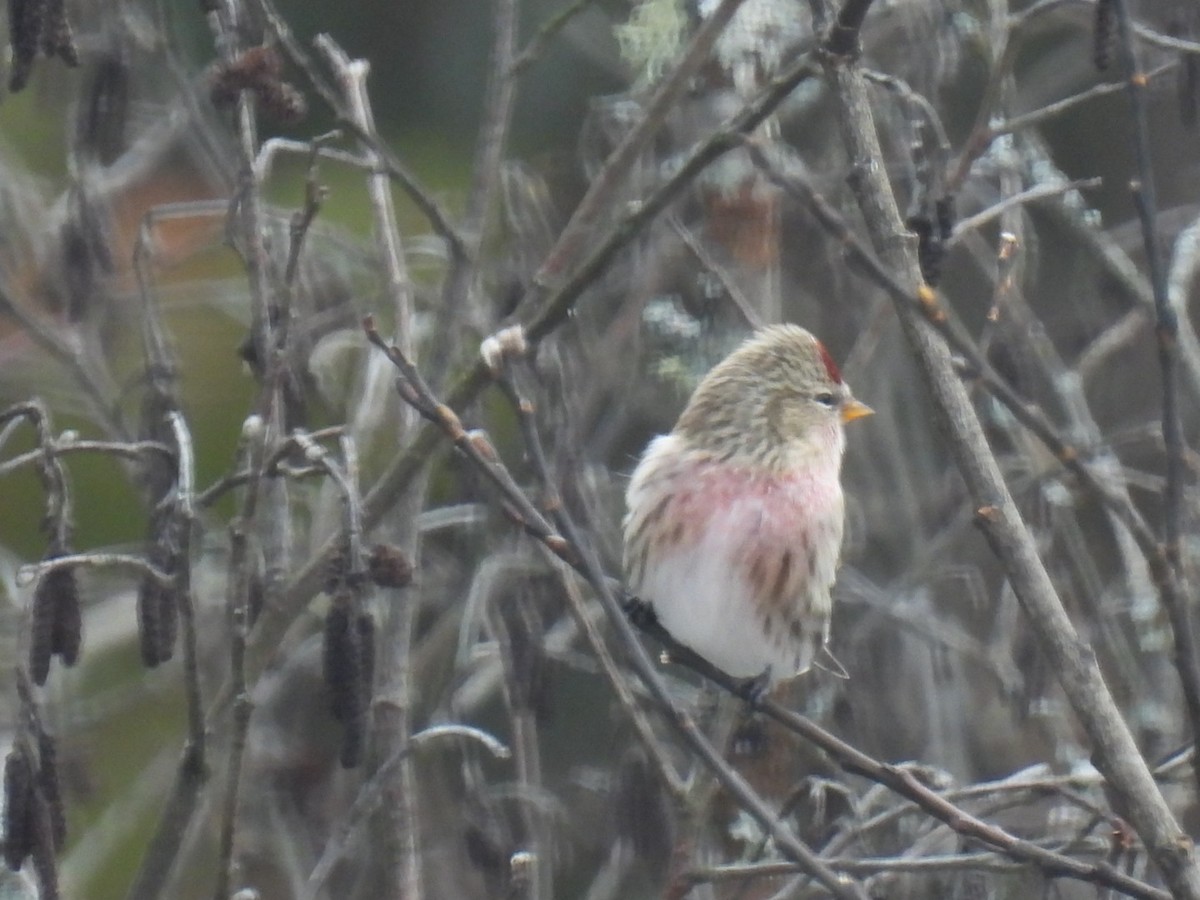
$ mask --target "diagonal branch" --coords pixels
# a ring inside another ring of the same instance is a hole
[[[1109,781],[1115,803],[1136,830],[1175,896],[1200,899],[1200,871],[1191,849],[1191,842],[1176,822],[1105,683],[1092,648],[1077,633],[1040,557],[1032,535],[1022,519],[965,389],[955,373],[949,347],[933,326],[908,304],[899,303],[897,313],[977,511],[977,520],[998,556],[1073,709],[1092,743],[1096,764]],[[856,66],[827,62],[826,74],[837,104],[846,152],[864,177],[855,184],[857,199],[872,242],[881,259],[914,293],[921,282],[913,238],[908,237],[889,182],[863,78]]]
[[[629,659],[667,718],[736,798],[780,842],[773,813],[763,820],[761,802],[726,764],[692,723],[663,691],[667,690],[614,595],[614,580],[605,576],[575,525],[559,505],[554,528],[517,484],[481,433],[464,431],[455,414],[434,397],[413,365],[379,336],[368,319],[364,326],[370,341],[386,353],[401,373],[401,395],[436,426],[497,488],[519,524],[558,557],[580,572],[594,588]],[[844,769],[885,785],[964,837],[980,840],[1016,860],[1034,865],[1049,877],[1069,877],[1113,888],[1147,900],[1165,900],[1169,895],[1125,874],[1106,863],[1091,864],[1045,848],[1011,834],[970,814],[920,781],[908,768],[876,761],[804,717],[767,698],[758,702],[763,713],[831,755]],[[638,617],[637,627],[666,648],[673,661],[695,671],[731,693],[746,697],[747,683],[729,677],[671,637],[653,618]],[[806,848],[781,844],[785,853],[815,878],[814,871],[792,853],[803,855]],[[539,452],[536,442],[528,449],[534,454]]]
[[[1113,0],[1119,28],[1121,54],[1128,82],[1130,105],[1134,128],[1134,149],[1138,175],[1131,187],[1143,237],[1155,310],[1157,347],[1162,379],[1162,431],[1165,448],[1165,483],[1163,489],[1163,554],[1167,566],[1178,578],[1182,578],[1180,552],[1180,523],[1183,494],[1183,442],[1179,412],[1179,387],[1177,349],[1180,331],[1177,314],[1170,300],[1162,248],[1156,228],[1157,202],[1145,95],[1146,75],[1140,70],[1134,49],[1130,16],[1125,0]],[[1180,676],[1193,740],[1200,738],[1200,666],[1189,606],[1184,596],[1173,593],[1163,596],[1173,635],[1175,664]],[[1200,785],[1200,760],[1196,760],[1195,775]]]

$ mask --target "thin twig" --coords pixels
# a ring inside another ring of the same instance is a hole
[[[831,857],[825,860],[836,870],[861,875],[885,873],[942,873],[966,870],[1005,873],[1016,873],[1028,868],[1012,862],[994,853],[966,853],[945,856],[870,858]],[[716,883],[795,874],[799,871],[795,864],[783,862],[760,862],[696,868],[684,873],[683,877],[691,884]]]
[[[98,453],[103,455],[139,460],[150,454],[156,454],[166,457],[168,462],[174,464],[173,451],[166,445],[157,441],[129,441],[80,440],[71,432],[64,432],[59,438],[51,440],[48,445],[13,457],[0,464],[0,477],[6,476],[27,465],[41,463],[46,456],[64,456],[79,453]]]
[[[846,57],[857,56],[859,49],[859,34],[868,12],[874,0],[844,0],[825,35],[822,48],[824,53],[834,57]]]
[[[430,378],[436,385],[441,383],[453,362],[455,347],[453,336],[475,286],[487,220],[499,183],[516,94],[516,79],[509,74],[514,56],[518,22],[518,5],[516,0],[493,0],[493,40],[481,123],[476,143],[472,169],[472,180],[460,229],[465,241],[461,251],[451,254],[435,320],[433,344],[437,351],[430,360]]]
[[[465,432],[456,414],[433,396],[417,370],[396,348],[384,343],[369,320],[364,324],[369,340],[387,354],[403,376],[401,396],[428,419],[435,421],[456,446],[502,493],[518,523],[561,559],[579,566],[604,602],[605,610],[622,637],[622,643],[634,659],[634,666],[671,723],[738,802],[774,838],[781,851],[840,898],[862,900],[866,896],[857,885],[835,876],[779,819],[758,794],[728,764],[690,718],[677,707],[644,648],[637,641],[607,579],[588,550],[574,534],[560,535],[523,492],[481,432]],[[571,527],[563,514],[563,527]]]
[[[725,266],[713,256],[695,233],[675,217],[670,216],[670,225],[699,264],[716,278],[732,304],[751,329],[761,328],[765,323],[762,316],[755,308]]]
[[[415,600],[412,596],[388,611],[381,646],[387,648],[378,667],[381,699],[375,718],[374,765],[379,765],[393,749],[408,745],[413,733],[412,711],[414,688],[412,643],[415,626]],[[390,771],[382,785],[389,800],[385,808],[385,880],[399,896],[419,900],[425,894],[420,841],[420,808],[415,765],[406,755]],[[391,193],[384,177],[368,176],[367,185],[373,223],[373,235],[379,251],[392,311],[394,340],[408,354],[415,357],[416,341],[413,329],[413,293]],[[347,116],[357,132],[370,138],[366,152],[375,163],[386,158],[376,135],[374,117],[367,86],[368,65],[364,60],[351,60],[331,40],[323,36],[318,45],[336,72]],[[349,434],[364,436],[365,427],[385,393],[389,375],[371,362],[365,367],[360,392],[362,400]],[[408,522],[421,506],[422,487],[417,483],[406,497],[407,510],[400,512],[405,524],[397,529],[402,549],[412,559],[417,559],[419,534]],[[400,437],[411,435],[416,425],[416,417],[406,408],[401,412]],[[354,511],[356,529],[369,529],[356,487]],[[456,231],[446,231],[451,255],[461,254],[464,238]]]
[[[1060,463],[1078,477],[1083,485],[1116,514],[1123,524],[1129,528],[1152,567],[1162,555],[1152,529],[1127,495],[1112,488],[1104,467],[1091,464],[1092,449],[1077,446],[1065,438],[1040,409],[1023,398],[1003,379],[998,376],[981,351],[955,324],[936,294],[925,285],[911,292],[894,276],[851,229],[837,211],[819,194],[795,166],[789,166],[786,175],[761,149],[750,145],[750,156],[787,190],[807,204],[817,219],[843,247],[849,260],[858,271],[887,293],[897,303],[911,307],[936,328],[953,351],[962,358],[954,363],[1005,406],[1021,424],[1042,441]],[[1160,589],[1177,593],[1183,589],[1178,580],[1158,566],[1155,573],[1160,579]]]
[[[326,189],[317,182],[318,161],[321,157],[322,144],[339,136],[339,132],[334,131],[313,139],[308,148],[308,162],[305,181],[305,202],[303,207],[293,215],[289,230],[289,247],[283,282],[285,289],[289,296],[294,287],[302,251],[312,224],[325,198]],[[291,305],[290,297],[282,305],[290,313]],[[286,344],[286,336],[278,340],[281,345]],[[266,184],[261,174],[258,179],[260,184]]]
[[[169,587],[174,583],[172,575],[164,572],[146,561],[144,557],[125,554],[97,552],[89,552],[63,555],[18,567],[16,581],[19,586],[29,584],[57,569],[82,567],[103,568],[129,568],[152,578],[163,587]]]
[[[1107,775],[1116,802],[1136,830],[1172,891],[1180,897],[1200,898],[1200,874],[1188,840],[1171,813],[1103,679],[1093,650],[1077,633],[1038,554],[1037,547],[1014,502],[963,385],[955,375],[949,348],[930,323],[908,303],[897,303],[898,316],[949,439],[956,461],[977,508],[977,519],[1002,564],[1071,705],[1091,741],[1098,768]],[[896,238],[906,232],[893,196],[861,73],[852,65],[829,65],[826,73],[840,112],[839,118],[848,155],[861,167],[862,177],[856,184],[856,196],[873,245],[889,269],[897,273],[914,292],[922,282],[912,241]]]
[[[1119,92],[1127,86],[1120,81],[1097,84],[1090,88],[1026,113],[1010,117],[989,126],[989,134],[991,139],[1040,125],[1080,104],[1096,98]],[[1176,69],[1178,61],[1162,65],[1146,74],[1146,79],[1153,80]]]
[[[309,55],[295,38],[285,20],[275,7],[272,0],[252,0],[262,13],[289,59],[303,71],[309,82],[336,114],[338,123],[370,147],[389,176],[399,184],[441,237],[446,241],[451,253],[462,253],[463,240],[447,214],[429,191],[400,159],[377,135],[357,122],[345,96],[328,83]]]
[[[183,659],[185,690],[188,706],[188,743],[193,747],[200,767],[205,765],[206,735],[199,669],[199,650],[191,583],[191,534],[195,526],[194,483],[195,472],[194,455],[191,435],[184,418],[178,410],[173,410],[167,414],[168,425],[174,440],[177,464],[173,515],[177,515],[183,523],[179,552],[180,561],[175,574],[174,593],[180,607],[184,655]]]
[[[573,615],[586,640],[614,691],[622,708],[626,713],[660,776],[662,783],[675,798],[682,799],[687,791],[677,770],[634,695],[626,676],[618,667],[604,637],[590,615],[576,579],[571,576],[569,567],[560,559],[554,558],[555,570],[559,575]],[[528,454],[544,495],[543,504],[556,520],[564,506],[549,469],[537,424],[536,405],[518,391],[515,381],[512,361],[505,358],[497,374],[500,385],[516,413]]]
[[[753,131],[801,83],[816,74],[815,64],[806,56],[789,66],[719,129],[699,143],[670,177],[613,223],[588,257],[554,290],[535,288],[538,304],[526,321],[526,336],[534,344],[550,334],[566,321],[579,298],[623,249],[712,162],[741,144],[741,136]],[[410,442],[399,451],[364,498],[364,526],[370,529],[427,468],[440,438],[435,427],[417,428]],[[337,544],[331,537],[292,578],[285,593],[286,603],[265,611],[250,639],[252,670],[260,669],[276,646],[279,635],[317,589],[323,567]],[[464,408],[474,401],[491,380],[486,366],[479,361],[446,392],[446,406],[451,409]],[[219,706],[229,701],[227,689],[218,693]]]
[[[401,761],[425,744],[435,739],[452,737],[472,740],[480,744],[497,759],[508,759],[512,755],[506,746],[491,735],[477,728],[464,725],[445,724],[431,726],[413,735],[410,741],[396,750],[376,771],[372,778],[361,786],[354,802],[328,840],[320,858],[310,873],[300,896],[301,900],[315,900],[335,866],[342,857],[355,834],[357,827],[370,816],[384,799],[384,786],[394,775],[394,770]]]
[[[586,10],[596,0],[575,0],[549,17],[542,23],[521,52],[512,62],[507,71],[507,76],[511,79],[516,78],[537,61],[551,41],[578,15]]]
[[[948,249],[961,241],[966,234],[978,229],[1002,216],[1008,210],[1066,193],[1099,187],[1103,183],[1101,178],[1089,178],[1061,183],[1041,184],[1013,194],[971,216],[963,218],[957,222],[951,235],[945,242]]]
[[[567,564],[558,560],[557,567],[562,574],[566,592],[578,622],[622,704],[628,713],[660,775],[663,784],[676,798],[682,798],[687,790],[661,741],[653,731],[631,690],[628,680],[618,669],[605,640],[587,612],[578,585],[566,575]],[[545,493],[545,502],[560,529],[566,524],[558,518],[564,514],[565,506],[551,475],[537,425],[536,407],[516,390],[511,363],[500,370],[501,384],[517,411],[526,446]]]
[[[303,471],[284,469],[283,464],[287,457],[300,447],[295,437],[297,433],[278,440],[264,463],[264,472],[269,475],[283,474],[308,476],[318,474],[320,470],[314,467]],[[214,504],[227,492],[243,485],[256,475],[248,470],[244,469],[223,475],[215,482],[196,496],[196,505],[201,508],[206,508]],[[309,441],[320,441],[338,438],[344,431],[344,426],[339,425],[302,433]]]
[[[58,457],[48,410],[40,401],[34,400],[14,405],[0,412],[0,423],[24,419],[30,422],[35,433],[38,448],[34,455],[40,469],[46,495],[46,509],[45,522],[51,537],[51,555],[60,555],[68,551],[74,524],[73,505],[67,471]],[[4,474],[4,469],[0,468],[0,474]]]
[[[194,505],[194,473],[189,459],[186,471],[181,457],[175,485],[177,505],[172,515],[180,516],[183,524],[172,602],[178,603],[183,625],[185,683],[188,695],[189,736],[163,814],[131,887],[128,900],[153,900],[163,893],[186,834],[197,813],[209,776],[205,742],[205,711],[200,698],[195,618],[191,593],[190,545]],[[274,346],[267,256],[264,241],[259,187],[254,180],[254,164],[257,148],[254,112],[246,91],[239,93],[236,116],[240,171],[238,198],[231,213],[238,211],[252,301],[252,337],[261,360],[268,360]],[[166,414],[178,454],[191,454],[191,439],[179,410],[176,394],[177,371],[152,301],[149,281],[150,219],[144,218],[134,253],[135,269],[144,309],[143,337],[151,378],[149,389],[156,395]],[[240,7],[238,0],[227,0],[208,15],[214,43],[225,62],[232,62],[239,49],[235,38]]]
[[[455,413],[433,395],[420,373],[398,348],[385,344],[368,317],[363,326],[370,342],[384,351],[401,373],[400,396],[423,416],[436,423],[458,450],[500,490],[518,524],[538,539],[559,558],[578,567],[602,598],[603,606],[634,663],[635,669],[659,704],[666,718],[746,811],[774,838],[781,851],[839,898],[863,900],[866,895],[858,884],[836,876],[814,853],[789,830],[763,800],[725,760],[694,723],[691,717],[678,708],[642,645],[637,640],[616,599],[609,582],[588,547],[582,543],[564,511],[560,517],[567,536],[560,535],[517,484],[483,433],[465,431]]]
[[[545,793],[536,711],[529,694],[537,687],[529,683],[529,673],[518,671],[514,650],[514,637],[506,621],[506,612],[495,602],[487,602],[488,628],[496,644],[505,676],[505,703],[509,717],[516,790],[522,797],[534,797]],[[520,810],[523,843],[522,852],[527,853],[528,865],[522,876],[526,884],[525,900],[541,900],[553,897],[553,860],[555,856],[552,830],[548,826],[544,812],[533,803],[521,803]],[[542,634],[528,634],[515,640],[541,641]],[[515,616],[522,615],[519,606],[514,612]]]
[[[184,418],[175,408],[165,416],[178,460],[170,514],[180,518],[178,558],[171,574],[168,602],[177,604],[182,626],[184,684],[187,701],[188,734],[173,788],[129,893],[130,900],[157,897],[170,874],[186,833],[199,808],[201,796],[208,781],[207,740],[200,680],[198,642],[191,585],[191,534],[194,527],[194,461],[191,437]]]
[[[1092,865],[1046,850],[971,816],[928,788],[903,767],[892,766],[874,760],[800,716],[767,699],[761,705],[764,712],[789,729],[827,751],[847,769],[886,784],[962,834],[984,840],[1018,860],[1031,862],[1051,875],[1064,875],[1122,889],[1136,896],[1162,900],[1166,895],[1103,864]],[[446,435],[497,485],[527,531],[544,542],[553,554],[581,568],[601,597],[611,592],[610,583],[588,559],[589,549],[569,532],[570,520],[563,518],[563,536],[550,525],[503,469],[489,444],[463,430],[455,415],[431,395],[414,367],[374,334],[367,322],[367,336],[393,359],[410,389],[401,394],[425,416],[436,422]],[[673,640],[661,627],[647,623],[642,627],[669,649],[672,659],[698,671],[733,693],[744,693],[745,685],[728,677]],[[613,623],[645,681],[646,673],[637,662],[644,650],[634,639],[625,640],[630,626],[618,612],[620,624]],[[666,714],[711,767],[712,762],[694,739],[704,740],[700,734],[689,735],[690,720],[682,725],[673,718],[671,705]],[[757,819],[754,800],[725,780],[725,773],[713,770]],[[651,681],[646,682],[657,699],[661,699]],[[764,828],[773,833],[771,823],[760,820]],[[604,608],[618,608],[614,597]],[[650,664],[651,677],[658,678]],[[803,848],[791,848],[802,855]]]
[[[200,690],[196,631],[190,581],[191,563],[189,553],[190,533],[195,524],[188,514],[181,529],[180,558],[168,582],[172,589],[170,601],[178,603],[183,625],[185,686],[188,699],[188,735],[172,788],[155,831],[128,894],[129,900],[154,900],[160,896],[176,860],[185,835],[195,816],[209,775],[206,754],[205,719]],[[175,410],[168,417],[180,457],[176,486],[178,505],[175,515],[194,508],[191,455],[191,440],[182,417]],[[185,463],[182,458],[185,453],[190,459]]]
[[[230,895],[236,872],[235,839],[246,742],[252,709],[245,671],[245,643],[249,625],[249,596],[254,567],[250,553],[250,529],[256,521],[261,479],[264,474],[264,439],[267,431],[260,415],[252,414],[243,423],[238,458],[250,474],[239,514],[230,524],[230,552],[226,601],[230,627],[230,677],[234,690],[226,788],[221,811],[218,850],[218,877],[214,895],[215,900],[224,900]]]
[[[0,315],[14,320],[26,335],[69,373],[74,383],[86,398],[95,419],[101,423],[114,438],[124,441],[131,439],[116,402],[116,394],[107,370],[99,371],[87,365],[90,358],[87,354],[81,354],[76,347],[62,338],[62,330],[38,315],[27,310],[23,304],[14,300],[10,294],[10,289],[0,272]]]
[[[534,279],[535,284],[545,287],[554,284],[576,259],[587,235],[604,206],[612,201],[638,155],[663,123],[667,114],[694,75],[705,62],[715,41],[744,0],[724,0],[695,33],[673,69],[665,76],[646,106],[645,113],[607,158],[546,257]],[[799,78],[792,80],[797,74],[796,66],[780,77],[788,87],[781,96],[742,130],[747,134],[756,127],[796,84],[810,73],[805,65]],[[771,86],[779,85],[779,78]]]
[[[1146,76],[1140,69],[1133,45],[1131,21],[1126,0],[1112,0],[1117,19],[1122,61],[1127,78],[1133,126],[1137,177],[1131,187],[1141,227],[1155,308],[1157,348],[1162,377],[1162,430],[1165,449],[1165,483],[1163,491],[1163,553],[1169,566],[1177,575],[1181,574],[1180,522],[1183,493],[1183,443],[1179,414],[1177,348],[1179,333],[1177,311],[1171,306],[1163,254],[1156,226],[1158,209],[1145,96]],[[1174,660],[1181,682],[1193,740],[1200,740],[1200,655],[1197,650],[1188,602],[1173,593],[1163,597],[1174,639]],[[1195,763],[1195,776],[1200,787],[1200,757]]]

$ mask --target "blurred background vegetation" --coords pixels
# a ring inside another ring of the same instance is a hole
[[[1082,737],[982,536],[886,298],[861,278],[808,208],[732,153],[707,171],[596,277],[518,382],[534,400],[556,487],[611,574],[618,574],[623,482],[648,438],[669,428],[696,379],[759,322],[801,322],[828,342],[856,393],[879,413],[851,434],[844,476],[851,514],[832,650],[851,677],[812,672],[785,699],[870,755],[919,763],[929,783],[948,790],[1020,775],[1014,795],[982,792],[973,812],[1091,861],[1108,858],[1114,822]],[[948,196],[958,215],[936,272],[947,304],[996,369],[1156,525],[1163,516],[1161,390],[1141,235],[1134,223],[1132,121],[1117,62],[1098,70],[1095,2],[878,1],[863,32],[863,62],[877,72],[874,109],[900,205],[917,226]],[[51,411],[54,429],[97,439],[134,438],[148,392],[145,320],[162,316],[195,449],[198,491],[234,470],[245,420],[264,394],[244,348],[258,322],[231,200],[238,187],[237,116],[213,101],[214,17],[193,4],[68,4],[81,65],[38,58],[27,86],[0,101],[0,409],[36,397]],[[580,632],[571,594],[600,622],[594,598],[516,529],[474,469],[440,450],[367,535],[412,554],[417,580],[402,591],[378,589],[366,603],[385,635],[413,614],[411,725],[468,724],[512,745],[519,763],[496,759],[473,740],[435,739],[411,763],[420,865],[426,897],[821,896],[819,888],[790,876],[708,885],[704,865],[775,858],[774,850],[657,717],[649,726],[689,784],[685,797],[670,794]],[[695,3],[531,0],[519,5],[518,50],[556,13],[579,7],[519,78],[496,188],[488,195],[464,296],[445,308],[452,254],[406,191],[391,185],[414,294],[416,358],[441,392],[473,364],[481,339],[536,309],[535,273],[608,153],[628,130],[679,47],[653,28],[672,21],[688,35],[701,20]],[[178,770],[188,722],[180,660],[147,670],[139,654],[136,576],[123,569],[83,569],[83,657],[73,669],[55,664],[38,697],[57,750],[69,832],[59,863],[64,897],[128,897]],[[258,576],[278,564],[285,577],[266,596],[288,616],[266,647],[252,639],[251,717],[229,885],[267,898],[302,896],[313,868],[339,836],[364,781],[395,748],[374,743],[363,768],[344,769],[321,669],[321,630],[336,590],[280,599],[339,526],[338,496],[327,477],[286,482],[279,511],[294,519],[283,560],[262,551]],[[1191,739],[1171,658],[1173,642],[1143,548],[969,373],[979,415],[1077,627],[1089,637],[1146,758],[1161,762]],[[457,224],[469,218],[494,34],[494,5],[470,1],[337,4],[280,1],[278,10],[304,48],[321,32],[370,65],[369,93],[379,135]],[[364,172],[326,159],[315,178],[327,190],[302,256],[287,355],[300,400],[271,434],[345,424],[358,442],[364,495],[414,433],[357,324],[370,311],[390,330],[393,309]],[[863,859],[954,854],[960,839],[786,734],[726,708],[686,669],[663,666],[673,688],[804,841],[835,856]],[[1189,2],[1139,3],[1159,210],[1182,325],[1184,458],[1182,574],[1193,576],[1199,535],[1194,474],[1200,363],[1192,345],[1200,16]],[[589,247],[677,168],[687,151],[814,43],[809,3],[751,0],[588,231]],[[75,504],[73,548],[146,554],[156,538],[146,472],[122,457],[64,455]],[[44,485],[34,464],[0,472],[0,644],[18,667],[28,655],[32,585],[17,572],[46,553]],[[190,559],[205,704],[229,684],[230,521],[243,501],[231,490],[198,515]],[[806,80],[758,132],[859,228],[836,116],[819,79]],[[231,719],[219,702],[209,709],[211,773],[160,896],[211,897],[218,867]],[[987,862],[916,875],[876,874],[879,897],[1055,897],[1036,871],[997,871]],[[393,820],[375,811],[351,836],[319,897],[407,896],[389,877]],[[288,154],[260,185],[274,290],[280,290],[290,217],[305,204],[307,158]],[[523,488],[544,496],[510,405],[492,391],[456,412],[487,432]],[[308,116],[288,124],[261,114],[258,134],[308,141],[340,124],[291,60],[283,73],[307,97]],[[147,212],[181,210],[151,225],[151,312],[139,295],[132,254]],[[1163,789],[1194,835],[1196,785],[1168,763]],[[239,3],[238,47],[274,42],[256,2]],[[31,430],[11,430],[0,442],[0,464],[36,447]],[[23,728],[10,666],[0,677],[12,734]],[[1153,881],[1136,846],[1116,862]],[[57,353],[31,335],[31,320],[58,337]],[[395,684],[381,673],[375,696],[393,704]],[[1001,126],[1033,112],[1036,120],[1007,134]],[[1046,105],[1110,84],[1056,111]],[[1095,896],[1092,888],[1065,886],[1060,896]],[[362,152],[348,132],[333,145]]]

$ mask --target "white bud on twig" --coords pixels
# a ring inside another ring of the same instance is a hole
[[[242,438],[247,441],[259,439],[264,429],[264,422],[262,416],[257,414],[251,414],[244,420],[242,428]]]
[[[525,355],[529,349],[523,326],[513,325],[500,330],[481,341],[480,356],[494,377],[499,375],[507,359]]]

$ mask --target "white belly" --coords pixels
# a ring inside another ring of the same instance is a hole
[[[835,576],[844,516],[843,498],[836,477],[767,479],[758,474],[748,475],[742,485],[722,472],[716,487],[704,471],[665,481],[672,514],[689,522],[685,537],[672,543],[649,544],[659,549],[645,554],[645,565],[632,567],[630,589],[653,608],[661,624],[678,640],[733,677],[757,677],[769,669],[772,682],[788,678],[807,670],[829,635],[830,592]],[[655,509],[650,482],[663,486],[661,468],[654,480],[635,477],[629,492],[630,509]],[[810,565],[812,546],[835,547],[835,551],[817,555],[816,565]],[[633,514],[627,524],[627,537],[640,523]],[[759,560],[757,583],[751,562]],[[652,446],[650,455],[669,448]]]

